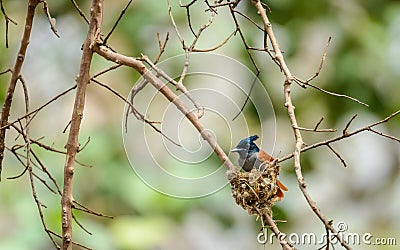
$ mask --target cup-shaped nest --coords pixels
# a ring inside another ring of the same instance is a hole
[[[250,215],[254,214],[258,215],[267,214],[271,214],[271,208],[278,199],[277,193],[279,188],[277,184],[277,180],[279,173],[279,166],[275,161],[266,166],[263,172],[257,169],[253,169],[249,172],[243,172],[238,168],[227,171],[227,177],[230,182],[232,194],[237,204],[241,206],[243,209],[247,210]]]

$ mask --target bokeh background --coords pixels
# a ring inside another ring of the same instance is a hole
[[[256,241],[261,225],[234,203],[228,186],[213,194],[198,199],[177,199],[159,193],[145,184],[135,175],[125,154],[121,132],[121,121],[124,103],[99,86],[89,84],[80,140],[82,145],[90,136],[90,143],[78,156],[78,160],[90,166],[76,166],[74,181],[74,198],[94,210],[115,216],[113,220],[75,212],[80,221],[93,235],[88,235],[74,224],[74,239],[94,249],[280,249],[278,244],[263,246]],[[337,128],[337,134],[317,134],[303,133],[305,142],[309,144],[338,135],[352,115],[359,114],[349,129],[354,130],[379,120],[400,109],[400,5],[398,1],[357,0],[339,1],[280,1],[267,1],[272,11],[269,15],[282,49],[293,74],[304,80],[316,72],[328,37],[332,35],[332,41],[322,73],[313,83],[330,91],[353,96],[368,104],[368,108],[346,99],[330,96],[312,89],[293,86],[292,94],[300,126],[313,128],[323,115],[325,119],[320,128]],[[400,245],[400,191],[399,187],[400,143],[365,132],[332,145],[342,154],[348,165],[346,169],[326,147],[302,154],[302,165],[309,192],[325,215],[336,223],[342,221],[348,225],[347,232],[360,234],[371,233],[374,237],[395,238]],[[57,26],[61,39],[52,34],[45,14],[38,7],[26,60],[22,73],[29,88],[32,109],[39,106],[57,94],[73,85],[78,71],[82,44],[88,27],[69,2],[48,0],[50,11],[57,20]],[[28,174],[16,180],[6,180],[24,170],[11,154],[6,154],[0,186],[0,249],[53,249],[43,229],[31,194]],[[154,59],[158,52],[157,31],[162,37],[170,31],[170,39],[162,59],[181,54],[182,50],[169,19],[166,1],[135,1],[108,42],[121,53],[139,57],[141,52]],[[284,233],[315,233],[318,237],[326,231],[308,206],[298,188],[291,160],[282,164],[281,179],[289,188],[284,199],[274,207],[274,217],[288,222],[278,224]],[[274,155],[283,156],[293,151],[293,136],[284,106],[282,86],[284,78],[265,53],[254,53],[256,60],[262,71],[260,78],[268,92],[275,109],[276,123]],[[74,93],[70,93],[38,114],[31,128],[32,137],[44,137],[42,141],[62,149],[68,135],[62,132],[71,117]],[[7,13],[18,25],[10,24],[9,35],[10,48],[5,49],[5,21],[0,17],[0,72],[12,67],[18,49],[26,11],[26,1],[3,1]],[[227,11],[221,9],[210,28],[198,42],[199,48],[214,47],[233,31],[234,25]],[[37,182],[37,191],[41,201],[47,206],[44,213],[47,224],[53,231],[60,232],[60,199]],[[121,68],[101,78],[126,97],[140,76],[133,70]],[[254,69],[237,34],[224,46],[216,52],[233,58]],[[46,166],[61,184],[65,157],[36,149]],[[109,31],[126,2],[105,2],[104,34]],[[172,12],[185,40],[194,39],[187,26],[186,13],[174,0]],[[261,46],[263,35],[249,22],[239,19],[247,41],[253,46]],[[193,27],[198,28],[209,17],[202,1],[192,6]],[[12,108],[11,121],[24,113],[22,89],[18,86]],[[258,115],[249,104],[244,113],[252,132],[259,133]],[[381,131],[399,137],[400,117],[378,127]],[[241,1],[239,9],[255,20],[259,17],[249,1]],[[91,72],[97,72],[111,65],[95,55]],[[10,74],[0,75],[0,98],[3,102]],[[238,143],[229,136],[218,139],[229,152],[229,146]],[[396,246],[362,246],[353,246],[362,249],[396,249]],[[219,168],[220,162],[212,157],[207,160],[208,166]],[[7,137],[8,146],[15,143],[15,136],[11,132]],[[90,1],[78,1],[87,14]],[[298,245],[298,249],[316,249],[321,246]],[[144,145],[144,141],[136,141],[139,151]],[[164,164],[171,162],[166,154]]]

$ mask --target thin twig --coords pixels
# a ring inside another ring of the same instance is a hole
[[[187,89],[181,82],[177,82],[171,77],[167,74],[161,69],[156,66],[153,62],[151,62],[147,56],[142,55],[142,60],[149,64],[151,68],[155,70],[157,74],[175,86],[177,90],[178,90],[184,94],[193,104],[196,108],[197,110],[197,114],[198,118],[201,118],[204,114],[204,108],[191,94]]]
[[[305,81],[308,83],[317,77],[320,73],[322,69],[324,62],[326,59],[327,54],[329,46],[330,46],[331,41],[332,37],[330,36],[328,39],[327,43],[324,50],[323,55],[321,59],[320,64],[315,74]]]
[[[181,147],[181,145],[173,140],[173,139],[169,137],[153,124],[158,123],[160,122],[153,122],[146,119],[144,115],[139,112],[129,101],[115,90],[109,86],[95,79],[92,79],[90,80],[101,86],[107,89],[113,93],[115,95],[121,99],[127,104],[128,104],[130,108],[133,112],[137,118],[149,125],[157,132],[159,133],[169,141],[177,146]]]
[[[334,129],[315,129],[314,127],[314,129],[299,127],[295,127],[295,129],[298,129],[303,131],[314,132],[335,132],[338,130]]]
[[[83,226],[78,220],[72,212],[72,217],[78,226],[85,232],[90,235],[92,235],[92,233]]]
[[[234,30],[226,39],[219,44],[214,47],[207,49],[197,49],[195,48],[191,51],[196,52],[211,52],[216,50],[220,48],[226,44],[229,40],[236,32],[236,30]]]
[[[61,97],[63,96],[77,87],[76,83],[75,85],[70,88],[66,90],[54,97],[50,100],[36,109],[29,112],[29,113],[22,116],[11,122],[7,123],[7,125],[1,127],[0,129],[6,129],[9,127],[13,124],[17,123],[26,117],[37,113],[44,108]],[[32,116],[30,120],[33,118]]]
[[[368,130],[383,137],[390,138],[388,139],[394,140],[398,142],[400,142],[400,139],[394,136],[389,135],[379,131],[375,130],[371,128],[368,129]]]
[[[71,241],[72,244],[88,250],[92,250],[92,249],[82,244],[78,243],[74,241]],[[48,230],[49,233],[61,239],[62,239],[62,236],[50,230]]]
[[[322,116],[318,123],[316,125],[313,130],[316,131],[317,131],[317,130],[319,126],[322,122],[324,119],[324,117]]]
[[[80,8],[76,2],[75,0],[71,0],[72,3],[75,8],[78,12],[80,16],[84,19],[87,24],[89,24],[89,20],[88,19],[84,13]]]
[[[146,81],[147,81],[151,84],[172,103],[179,109],[194,126],[198,131],[204,140],[206,140],[224,165],[231,170],[235,168],[234,166],[220,146],[218,144],[216,140],[208,130],[204,126],[200,121],[197,116],[197,115],[190,111],[171,89],[155,75],[145,67],[145,65],[139,60],[119,54],[100,44],[97,44],[94,48],[95,52],[106,59],[110,61],[128,66],[134,69],[140,73]]]
[[[79,201],[74,200],[73,203],[73,209],[74,209],[85,212],[86,213],[94,215],[101,217],[103,217],[112,219],[115,217],[108,215],[107,215],[94,211],[90,209],[78,202]]]
[[[103,43],[105,44],[103,45],[106,45],[108,40],[116,28],[122,18],[126,12],[126,11],[129,7],[132,2],[132,0],[129,0],[129,1],[125,7],[121,12],[119,16],[114,24],[112,28],[109,32],[104,39]]]
[[[247,103],[250,98],[250,96],[255,85],[258,79],[260,72],[260,70],[255,76],[252,83],[250,87],[250,89],[246,96],[246,98],[239,112],[233,117],[232,121],[234,121],[243,111]]]
[[[157,38],[159,46],[159,52],[154,62],[154,64],[157,64],[158,63],[160,59],[162,54],[164,53],[166,46],[167,43],[169,39],[169,32],[167,32],[163,43],[161,43],[160,36],[159,32],[158,34],[157,32]]]
[[[97,73],[93,76],[91,77],[94,78],[95,78],[106,73],[107,73],[120,67],[122,65],[116,64],[118,65],[114,65],[98,73]]]
[[[346,98],[358,103],[367,107],[369,107],[369,105],[353,97],[347,95],[341,94],[336,93],[328,91],[317,86],[310,84],[312,83],[306,82],[301,80],[296,77],[294,77],[294,80],[299,83],[301,83],[307,86],[309,86],[322,92],[333,96],[339,97]]]
[[[348,132],[339,136],[323,141],[301,148],[301,152],[305,152],[309,150],[313,149],[333,143],[350,137],[362,132],[366,131],[370,131],[376,133],[373,131],[371,131],[372,128],[380,124],[388,122],[390,120],[396,116],[400,114],[400,110],[398,110],[385,118],[381,120],[356,130],[352,132]],[[289,154],[289,155],[282,157],[278,159],[278,163],[285,161],[294,157],[294,153]],[[377,134],[390,139],[400,142],[400,139],[397,138],[392,136],[386,136],[386,134],[380,134],[380,132]]]
[[[230,12],[236,27],[237,32],[238,32],[243,43],[245,47],[247,53],[251,61],[257,72],[256,74],[258,75],[261,71],[258,66],[251,52],[250,47],[247,42],[243,33],[241,29],[235,13],[237,13],[235,9],[236,5],[229,5]]]
[[[344,167],[347,167],[347,165],[343,157],[329,144],[327,144],[327,147],[339,158],[342,163]]]
[[[28,8],[25,20],[24,30],[19,50],[17,56],[16,61],[12,70],[12,74],[3,106],[1,114],[0,125],[1,129],[0,130],[0,182],[1,180],[2,165],[4,157],[5,142],[6,134],[6,128],[8,124],[8,120],[10,113],[13,97],[15,90],[16,84],[20,76],[21,69],[24,62],[25,57],[30,38],[31,31],[32,29],[35,10],[40,1],[41,0],[28,0]]]
[[[60,37],[57,31],[56,26],[56,19],[51,17],[49,10],[47,1],[43,0],[42,1],[43,5],[43,9],[47,17],[51,27],[51,29],[55,35],[59,38],[60,38]]]
[[[0,1],[0,8],[3,15],[4,15],[6,27],[5,30],[5,34],[6,48],[8,48],[8,36],[9,26],[9,22],[14,23],[12,24],[17,25],[17,23],[15,21],[8,17],[8,15],[7,15],[3,5],[3,1],[1,0]]]
[[[343,130],[342,134],[344,135],[348,134],[348,129],[350,125],[358,115],[356,114],[354,115],[353,116],[346,125],[344,129]]]
[[[48,231],[49,231],[44,218],[42,207],[46,207],[40,201],[36,193],[36,188],[34,182],[35,177],[40,181],[51,191],[55,193],[47,184],[46,182],[34,173],[31,164],[31,152],[30,131],[30,127],[26,125],[25,132],[22,129],[22,134],[25,142],[26,154],[26,167],[28,171],[31,187],[32,195],[36,204],[42,224],[45,231],[52,242],[57,249],[60,249],[60,246],[56,242]],[[24,95],[25,107],[25,114],[28,114],[30,109],[29,104],[29,99],[28,90],[25,82],[21,76],[18,77],[19,81],[21,82]],[[25,117],[27,123],[29,120],[29,116]]]
[[[285,240],[285,238],[284,234],[281,233],[279,229],[276,225],[274,221],[271,217],[271,216],[267,214],[263,214],[263,221],[267,223],[276,237],[282,247],[282,249],[289,250],[295,250],[296,248],[289,242]]]

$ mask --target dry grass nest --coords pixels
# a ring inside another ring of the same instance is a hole
[[[232,170],[227,170],[227,177],[230,182],[232,194],[237,204],[241,206],[243,209],[247,210],[250,215],[254,214],[258,215],[267,214],[271,214],[271,208],[278,199],[277,193],[279,188],[277,184],[277,180],[279,173],[279,165],[276,163],[270,163],[263,172],[257,169],[253,169],[249,172],[242,172],[240,168],[236,168]]]

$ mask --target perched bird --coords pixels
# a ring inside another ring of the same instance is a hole
[[[249,172],[252,168],[256,168],[260,170],[260,171],[264,171],[267,164],[262,164],[266,162],[270,162],[275,161],[273,157],[264,151],[259,149],[259,147],[253,142],[259,138],[258,135],[254,135],[247,138],[241,140],[236,147],[231,150],[231,152],[237,152],[239,155],[238,163],[245,171]],[[278,188],[277,195],[280,201],[284,196],[283,191],[288,191],[287,187],[282,184],[278,179],[277,181]]]

